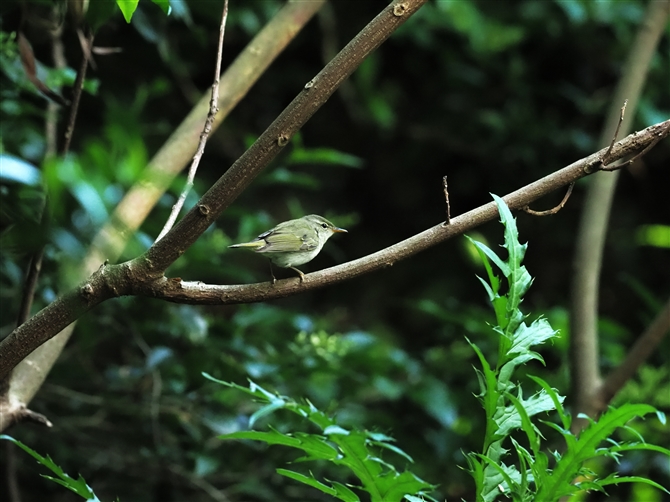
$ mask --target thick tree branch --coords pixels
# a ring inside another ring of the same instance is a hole
[[[289,143],[290,139],[329,98],[344,80],[405,21],[428,0],[395,0],[358,33],[313,79],[308,82],[297,96],[252,145],[203,196],[197,205],[163,238],[152,246],[138,261],[158,278],[218,217],[242,192],[252,181],[284,148]]]
[[[103,266],[77,288],[48,306],[11,333],[0,344],[0,378],[30,352],[56,334],[86,311],[111,297],[125,295],[144,295],[182,303],[213,304],[228,304],[261,301],[288,296],[345,280],[385,267],[462,233],[496,217],[497,211],[493,203],[489,203],[451,220],[451,225],[440,224],[390,247],[357,260],[306,275],[304,284],[295,278],[279,281],[274,285],[267,283],[245,285],[213,286],[160,277],[156,278],[137,260],[117,265]],[[505,202],[513,209],[519,209],[545,195],[591,173],[601,165],[606,149],[602,150],[505,196]],[[611,154],[612,158],[619,159],[642,150],[659,136],[663,138],[670,135],[669,120],[631,135],[615,144]]]
[[[131,235],[137,230],[160,198],[195,153],[199,136],[209,108],[210,93],[206,93],[149,162],[143,179],[132,187],[118,205],[109,221],[97,234],[93,241],[90,252],[85,259],[85,270],[81,279],[91,274],[106,260],[116,261]],[[218,111],[212,129],[216,130],[232,110],[244,97],[269,66],[294,38],[326,0],[316,0],[309,2],[288,2],[253,39],[221,76],[220,85],[221,92],[217,103]]]
[[[44,312],[50,309],[51,305],[8,336],[0,344],[0,378],[37,347],[48,340],[94,305],[107,299],[110,289],[114,295],[131,294],[140,285],[162,277],[163,271],[187,249],[232,202],[288,143],[291,137],[327,100],[337,88],[363,61],[372,52],[428,0],[395,0],[364,28],[318,75],[305,85],[303,90],[258,139],[228,170],[201,199],[199,203],[159,241],[154,244],[146,253],[133,261],[116,267],[103,267],[86,281],[74,292],[67,293],[70,303],[54,302],[53,309],[59,312],[51,329],[29,334],[23,345],[24,331],[30,331],[30,327],[44,324]],[[71,317],[60,315],[61,311],[66,305],[71,307]]]
[[[301,283],[297,277],[279,281],[273,285],[269,282],[246,285],[209,285],[199,282],[187,282],[176,279],[162,278],[158,281],[145,283],[132,293],[183,303],[208,304],[230,304],[263,301],[288,296],[350,279],[392,265],[396,262],[474,228],[497,217],[496,205],[491,202],[450,220],[450,224],[441,223],[423,232],[382,250],[359,259],[305,275],[305,281]],[[519,209],[540,198],[591,173],[600,163],[607,150],[604,149],[505,196],[504,200],[511,209]],[[669,120],[631,135],[615,145],[611,154],[620,159],[644,148],[647,143],[670,136]]]
[[[76,280],[82,280],[90,275],[107,259],[111,261],[117,260],[129,238],[145,219],[158,200],[193,154],[209,104],[209,94],[204,96],[148,164],[145,177],[130,189],[115,210],[109,222],[103,226],[94,239]],[[221,93],[217,104],[218,110],[212,129],[217,128],[274,60],[294,38],[326,0],[315,0],[308,2],[288,2],[253,39],[221,76]],[[0,408],[0,431],[13,421],[12,416],[28,404],[42,384],[72,333],[75,323],[72,323],[50,340],[36,349],[13,370],[10,384],[11,408]]]

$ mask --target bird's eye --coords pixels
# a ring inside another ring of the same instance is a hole
[[[324,229],[328,228],[328,225],[326,223],[322,223],[321,225],[323,229],[324,227]]]

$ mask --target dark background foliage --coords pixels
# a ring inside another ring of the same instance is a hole
[[[333,287],[265,304],[201,308],[130,297],[108,302],[86,315],[32,406],[55,422],[51,431],[23,424],[10,432],[19,439],[55,459],[72,475],[80,471],[101,499],[130,501],[211,500],[216,489],[230,500],[323,500],[318,494],[273,472],[293,458],[280,448],[218,441],[215,435],[244,428],[255,407],[245,397],[205,382],[200,371],[243,384],[248,376],[264,386],[337,412],[342,423],[388,432],[416,461],[412,471],[439,486],[438,497],[473,499],[461,452],[481,448],[482,414],[476,398],[475,356],[464,340],[466,335],[493,358],[497,343],[486,322],[493,320],[476,275],[482,273],[464,239],[455,239],[381,271]],[[306,272],[363,256],[444,221],[445,205],[440,179],[448,175],[453,217],[491,200],[489,192],[503,195],[595,151],[607,106],[647,3],[641,1],[565,2],[521,0],[504,2],[436,2],[428,4],[369,58],[304,128],[273,164],[168,272],[184,279],[226,284],[268,280],[268,264],[257,256],[227,249],[227,244],[249,239],[280,221],[310,213],[322,214],[350,232],[332,239]],[[49,244],[35,308],[43,306],[63,290],[93,235],[152,155],[191,108],[193,99],[211,85],[220,2],[189,1],[176,4],[169,18],[150,2],[141,2],[130,26],[117,14],[98,32],[95,45],[124,48],[118,55],[98,56],[83,100],[70,162],[42,164],[45,101],[20,82],[20,66],[9,39],[2,38],[2,151],[42,166],[49,189],[49,221],[40,227],[35,221],[40,189],[2,178],[2,334],[11,331],[28,254],[42,238]],[[646,245],[639,237],[643,224],[670,224],[668,201],[670,147],[667,140],[621,175],[611,218],[601,283],[601,362],[604,372],[616,365],[669,293],[668,249]],[[219,177],[333,55],[385,6],[384,2],[335,1],[305,28],[210,139],[189,204]],[[574,237],[584,194],[583,181],[561,213],[544,219],[518,214],[521,238],[530,242],[526,265],[536,280],[524,306],[527,312],[548,317],[563,339],[543,352],[547,367],[529,367],[567,394],[567,311]],[[652,66],[635,121],[638,129],[669,117],[670,40],[666,32]],[[224,51],[224,68],[282,5],[270,0],[232,4]],[[668,408],[668,340],[622,398]],[[19,480],[25,500],[76,500],[59,487],[39,480],[31,459],[19,455]],[[157,235],[182,184],[181,178],[150,216],[123,256],[128,259],[145,249]],[[669,486],[669,469],[647,456],[629,458],[617,469],[647,475]],[[2,8],[3,37],[18,27],[18,4],[7,2]],[[50,66],[49,46],[36,27],[28,32],[38,59]],[[69,66],[77,67],[81,53],[73,30],[63,34]],[[646,438],[667,445],[670,431],[650,422],[640,426]],[[495,243],[502,242],[500,224],[483,225],[473,237]],[[636,487],[612,488],[613,500],[642,500]],[[291,427],[290,417],[279,414],[270,419],[279,429]],[[542,209],[555,205],[563,193],[538,202]],[[72,80],[73,69],[49,77]],[[616,468],[606,463],[592,466],[601,473]],[[339,479],[343,473],[327,470],[325,477]],[[314,474],[331,468],[311,464]]]

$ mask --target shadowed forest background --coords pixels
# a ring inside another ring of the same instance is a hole
[[[29,408],[51,419],[52,429],[24,423],[8,433],[58,462],[72,476],[80,472],[102,500],[141,501],[317,501],[330,499],[274,472],[297,457],[293,451],[251,443],[217,440],[216,435],[246,428],[248,416],[257,409],[247,396],[212,385],[200,372],[243,385],[248,379],[296,399],[306,398],[344,424],[388,433],[415,461],[412,472],[438,486],[437,499],[474,500],[462,452],[478,450],[485,423],[477,395],[476,358],[465,337],[494,359],[498,341],[488,325],[496,320],[476,275],[486,274],[468,242],[460,236],[382,270],[332,286],[265,303],[215,307],[181,305],[140,297],[125,297],[103,303],[79,320],[75,333]],[[300,133],[202,237],[167,272],[167,276],[215,284],[243,284],[270,280],[267,259],[226,247],[250,239],[282,221],[315,212],[350,232],[331,239],[318,257],[301,269],[306,273],[367,255],[444,221],[447,212],[441,178],[447,175],[452,218],[492,200],[595,152],[613,92],[646,7],[647,1],[520,1],[439,1],[426,4],[384,43],[303,127]],[[153,3],[142,1],[129,25],[118,11],[96,34],[95,45],[123,50],[93,57],[68,160],[45,162],[44,115],[47,101],[26,84],[10,33],[18,29],[21,11],[17,1],[2,5],[1,151],[39,167],[48,190],[47,219],[38,223],[42,184],[1,177],[0,337],[14,329],[27,262],[34,249],[45,243],[45,255],[33,312],[70,287],[91,240],[151,158],[212,83],[221,1],[174,1],[168,17]],[[617,366],[669,296],[670,275],[668,238],[653,240],[651,229],[669,226],[670,144],[666,139],[620,174],[610,218],[599,290],[600,366],[604,373]],[[331,1],[306,25],[211,136],[187,203],[188,209],[250,145],[329,60],[386,5],[385,1]],[[544,218],[515,211],[521,242],[529,242],[525,265],[535,279],[522,307],[534,318],[543,314],[562,337],[541,350],[547,367],[532,362],[524,371],[541,376],[570,399],[568,361],[570,290],[575,239],[588,177],[579,182],[564,209]],[[633,131],[670,117],[670,32],[666,26],[635,112]],[[283,1],[231,1],[221,66],[224,70],[283,5]],[[667,338],[613,402],[646,403],[670,411],[669,342]],[[14,458],[22,500],[78,501],[75,495],[39,477],[40,467],[19,451]],[[142,253],[158,235],[185,180],[180,176],[128,244],[118,263]],[[645,453],[628,456],[617,468],[611,459],[591,466],[596,472],[636,473],[670,487],[668,460]],[[70,85],[82,55],[76,34],[66,23],[62,37],[69,69],[50,73],[51,82]],[[633,484],[610,487],[608,501],[669,501],[669,495]],[[50,44],[37,25],[25,27],[37,60],[52,68]],[[650,419],[638,426],[647,441],[669,447],[670,428]],[[468,234],[495,249],[502,240],[502,226],[493,221]],[[256,427],[289,428],[293,418],[279,412]],[[315,475],[338,480],[338,470],[318,463],[308,465]],[[536,210],[553,208],[565,194],[563,190],[532,204]],[[274,269],[278,278],[292,277],[294,272]],[[600,493],[579,500],[604,500]]]

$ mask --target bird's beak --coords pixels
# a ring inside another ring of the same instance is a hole
[[[333,227],[335,228],[332,228],[332,232],[335,233],[347,233],[349,232],[345,229],[337,227]]]

